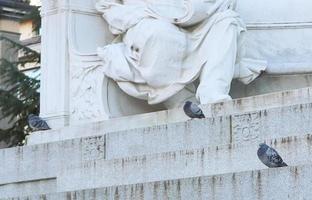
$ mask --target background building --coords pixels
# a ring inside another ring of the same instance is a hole
[[[25,16],[26,16],[36,7],[29,5],[29,1],[21,0],[0,0],[0,37],[10,38],[11,40],[32,46],[38,41],[40,42],[40,38],[38,37],[38,33],[33,31],[33,24],[32,20],[25,20]],[[4,40],[0,40],[0,58],[4,58],[10,61],[21,59],[23,55],[15,51],[10,43]],[[1,112],[0,115],[0,129],[8,129],[13,125],[5,118],[1,117]],[[4,77],[0,77],[0,87],[4,87],[1,83],[1,81],[5,80]],[[6,146],[5,142],[0,142],[0,148]],[[26,66],[32,69],[39,66]],[[38,47],[32,47],[39,50]]]
[[[17,41],[20,39],[21,21],[26,14],[30,12],[33,7],[24,1],[20,0],[0,0],[0,36],[2,36],[7,37],[13,40]],[[6,44],[2,42],[0,46],[0,57],[3,58],[3,57],[7,58],[14,59],[15,55],[12,55],[10,51],[8,53]]]

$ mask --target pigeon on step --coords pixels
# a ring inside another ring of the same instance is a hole
[[[205,118],[205,115],[204,115],[202,110],[195,104],[189,101],[186,101],[183,108],[184,112],[188,117],[193,118]]]
[[[270,168],[272,168],[283,167],[288,166],[283,160],[276,150],[263,143],[259,145],[259,148],[257,152],[258,157],[261,161],[264,164]]]
[[[31,128],[35,131],[45,130],[49,130],[50,128],[46,122],[41,118],[33,114],[30,114],[28,117],[28,123]]]

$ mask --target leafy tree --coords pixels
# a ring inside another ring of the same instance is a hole
[[[40,82],[35,78],[28,77],[22,72],[19,69],[29,63],[35,64],[36,66],[40,64],[40,53],[37,52],[21,44],[6,37],[0,37],[0,41],[5,42],[10,45],[8,51],[14,54],[24,55],[19,59],[0,58],[0,113],[3,118],[8,118],[10,123],[12,123],[12,127],[6,130],[0,129],[0,141],[4,141],[11,146],[22,145],[26,137],[30,132],[27,122],[27,117],[30,113],[39,114],[39,100],[40,96],[39,92]],[[37,18],[36,19],[40,21],[40,15],[30,13]]]
[[[4,141],[12,146],[19,145],[25,140],[25,136],[29,134],[30,130],[27,124],[27,117],[30,113],[39,114],[39,91],[40,83],[37,79],[28,77],[18,69],[28,63],[33,63],[40,64],[40,54],[26,47],[7,38],[3,37],[0,40],[5,41],[10,43],[12,48],[16,49],[16,51],[23,52],[25,56],[21,60],[15,61],[9,61],[8,59],[2,58],[0,60],[0,73],[2,90],[0,87],[0,107],[1,113],[4,117],[9,118],[9,122],[13,124],[12,128],[4,130],[0,130],[0,140]]]
[[[41,23],[40,8],[42,7],[38,6],[33,6],[33,8],[28,14],[24,16],[22,20],[32,20],[33,26],[33,31],[36,31],[34,32],[39,33],[39,31],[41,27]]]

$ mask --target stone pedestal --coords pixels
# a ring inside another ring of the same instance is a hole
[[[207,118],[198,120],[188,120],[181,108],[132,116],[128,115],[162,109],[162,106],[151,107],[122,93],[114,83],[103,76],[100,62],[95,53],[96,47],[104,45],[112,40],[105,23],[94,9],[94,0],[43,0],[43,11],[42,90],[41,115],[47,119],[53,129],[34,133],[29,137],[27,146],[0,150],[0,199],[56,200],[87,199],[120,199],[124,200],[141,199],[178,199],[189,200],[206,199],[233,200],[306,199],[311,196],[312,168],[311,148],[312,116],[312,90],[311,86],[312,40],[311,12],[312,2],[307,0],[277,0],[273,2],[268,0],[238,0],[238,9],[248,25],[250,31],[246,36],[247,53],[254,58],[262,58],[269,60],[268,72],[250,85],[244,87],[233,81],[231,95],[236,98],[244,98],[215,104],[203,105],[203,110]],[[289,167],[277,169],[269,169],[260,162],[256,155],[258,144],[263,141],[277,149]]]
[[[0,150],[0,199],[25,199],[32,200],[45,199],[49,200],[106,199],[110,200],[159,199],[177,199],[190,200],[205,199],[236,200],[303,199],[311,193],[311,172],[312,162],[311,153],[312,109],[312,88],[280,92],[203,106],[207,119],[190,120],[179,110],[171,110],[122,118],[78,126],[72,126],[44,132],[31,140],[27,146]],[[263,141],[277,149],[289,167],[278,169],[269,169],[259,161],[256,155],[258,144]],[[44,139],[50,134],[49,140]]]

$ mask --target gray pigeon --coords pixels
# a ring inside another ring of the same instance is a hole
[[[205,118],[205,115],[204,115],[202,110],[195,104],[189,101],[186,101],[183,108],[184,112],[188,117],[193,118]]]
[[[35,131],[45,130],[49,130],[50,128],[46,122],[41,118],[33,114],[30,114],[28,117],[28,123],[31,128]]]
[[[259,145],[259,148],[257,152],[258,157],[261,161],[264,164],[270,168],[272,168],[283,167],[288,166],[283,160],[276,150],[263,143]]]

